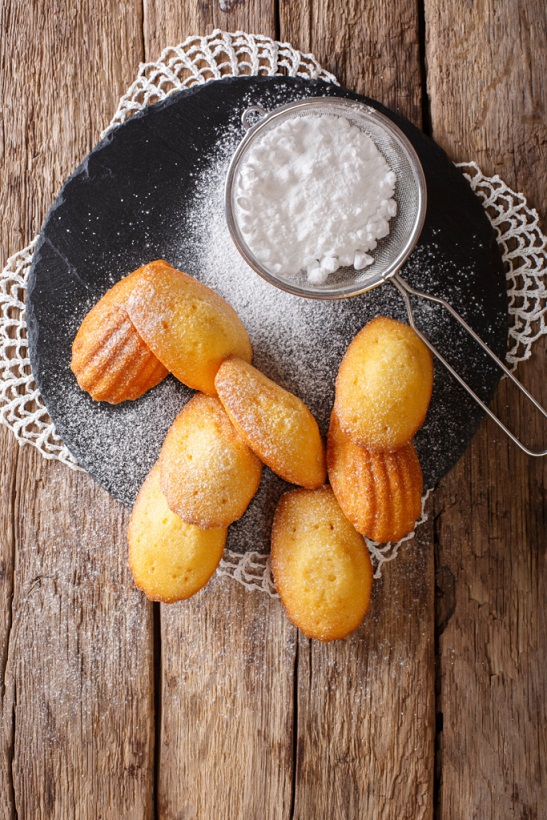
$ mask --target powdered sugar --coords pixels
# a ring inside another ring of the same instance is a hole
[[[352,266],[360,271],[375,261],[367,252],[376,249],[377,241],[389,233],[389,220],[398,212],[393,196],[396,178],[371,138],[344,117],[324,114],[305,114],[284,121],[251,144],[241,160],[235,180],[235,216],[249,249],[262,265],[274,274],[281,272],[290,277],[305,269],[309,283],[322,285],[340,266]]]

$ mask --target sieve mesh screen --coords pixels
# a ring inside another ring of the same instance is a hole
[[[287,291],[311,298],[332,299],[347,297],[366,291],[384,282],[397,272],[416,244],[424,221],[426,202],[425,178],[418,157],[405,135],[385,116],[372,107],[349,100],[326,97],[292,103],[276,109],[250,128],[234,155],[227,175],[225,196],[226,216],[231,235],[239,251],[250,266],[271,283]],[[382,239],[372,253],[375,262],[362,271],[356,271],[353,266],[340,268],[322,284],[310,284],[304,271],[295,276],[284,275],[283,271],[274,273],[257,260],[245,241],[237,221],[235,202],[238,175],[249,151],[262,141],[268,132],[290,119],[305,116],[320,116],[325,114],[343,117],[369,136],[396,176],[394,197],[397,203],[397,215],[390,220],[390,233]]]

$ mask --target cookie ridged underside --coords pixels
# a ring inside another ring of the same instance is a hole
[[[159,383],[167,374],[167,369],[163,366],[138,335],[124,308],[109,306],[95,312],[99,305],[86,316],[74,343],[71,366],[80,387],[91,395],[95,400],[108,402],[114,404],[127,400],[134,400]]]
[[[421,497],[423,489],[423,475],[413,443],[407,444],[395,452],[377,453],[355,444],[341,429],[337,416],[333,412],[328,437],[327,462],[330,482],[337,499],[344,513],[359,532],[377,542],[397,541],[413,530],[415,523],[421,512]]]

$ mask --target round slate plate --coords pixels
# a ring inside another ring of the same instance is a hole
[[[179,93],[138,113],[99,143],[65,185],[47,217],[34,258],[27,291],[27,314],[31,363],[40,391],[58,431],[77,460],[118,499],[130,505],[159,451],[166,431],[192,392],[171,377],[137,401],[115,406],[95,402],[80,390],[70,370],[71,344],[85,313],[119,279],[147,261],[162,258],[211,285],[230,301],[246,325],[255,349],[255,365],[306,401],[326,434],[338,365],[350,340],[366,322],[380,313],[406,320],[402,300],[390,283],[355,298],[334,302],[319,302],[285,294],[264,282],[240,261],[223,221],[222,182],[228,158],[243,134],[240,118],[243,108],[254,103],[269,108],[306,96],[334,95],[362,100],[386,113],[409,137],[422,160],[428,187],[428,212],[420,242],[401,273],[413,286],[447,297],[499,356],[505,356],[507,335],[507,305],[504,270],[492,229],[470,186],[438,146],[407,121],[373,101],[327,83],[286,78],[229,78]],[[455,464],[475,432],[482,413],[440,365],[436,363],[434,394],[426,423],[415,439],[428,486],[432,486]],[[440,309],[416,302],[416,319],[486,402],[491,399],[500,375],[467,337]],[[230,528],[229,546],[234,549],[267,549],[271,519],[278,497],[288,486],[265,468],[261,488],[243,519]]]

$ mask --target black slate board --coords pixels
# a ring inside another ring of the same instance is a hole
[[[34,257],[27,290],[27,315],[31,364],[41,393],[60,435],[80,463],[119,500],[130,505],[157,455],[168,427],[191,393],[171,377],[137,401],[115,406],[95,402],[80,391],[69,369],[72,340],[87,310],[117,280],[145,262],[161,257],[207,282],[224,294],[246,320],[245,298],[215,270],[203,271],[192,213],[199,199],[198,180],[225,145],[233,145],[244,135],[239,116],[249,103],[271,107],[305,96],[342,96],[364,101],[387,114],[410,138],[422,161],[428,186],[428,211],[420,242],[401,273],[413,286],[447,297],[498,355],[505,356],[507,337],[507,297],[502,262],[490,223],[467,182],[438,146],[404,119],[371,100],[327,83],[287,78],[229,78],[181,92],[140,112],[99,143],[64,186],[46,219]],[[403,302],[388,283],[367,294],[347,300],[319,303],[279,292],[279,309],[272,325],[272,311],[248,329],[255,348],[255,365],[302,396],[326,433],[338,364],[351,338],[372,317],[383,313],[405,321]],[[427,421],[415,439],[428,486],[433,486],[453,466],[468,445],[482,416],[480,410],[440,365],[436,363],[434,393]],[[485,401],[492,399],[500,374],[468,338],[439,310],[416,302],[416,318]],[[288,486],[265,469],[261,488],[243,520],[231,527],[229,545],[234,549],[267,549],[269,525],[278,496]],[[310,325],[306,345],[296,333],[294,321]],[[276,346],[276,327],[286,347],[282,362]],[[257,304],[268,286],[256,277]]]

